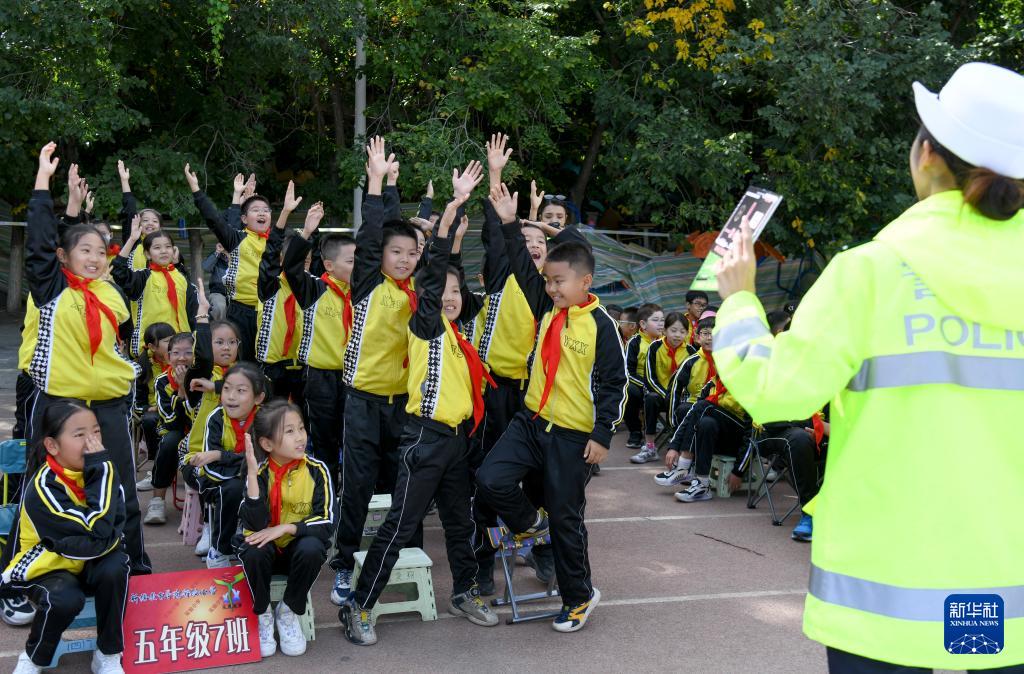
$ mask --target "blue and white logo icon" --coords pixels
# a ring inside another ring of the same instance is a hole
[[[946,650],[952,654],[998,654],[1003,650],[1004,626],[1004,603],[1001,596],[992,594],[956,594],[947,596],[945,601],[944,636]]]

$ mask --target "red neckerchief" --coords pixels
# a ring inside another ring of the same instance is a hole
[[[820,412],[816,412],[812,417],[812,422],[816,447],[820,454],[821,445],[824,435],[824,423]]]
[[[687,312],[686,316],[689,323],[691,327],[689,344],[693,345],[697,345],[697,337],[698,327],[699,320],[694,320]]]
[[[496,388],[496,384],[481,360],[475,348],[460,332],[454,323],[449,322],[456,340],[465,358],[469,372],[472,391],[474,426],[469,435],[473,435],[484,415],[484,402],[482,392],[482,384],[485,379],[492,387]]]
[[[121,250],[121,246],[117,244],[109,244],[107,248],[107,252],[108,256],[113,257],[118,256]]]
[[[235,435],[235,453],[243,453],[245,449],[244,435],[252,424],[257,408],[254,407],[244,421],[240,422],[234,418],[228,417]]]
[[[168,379],[168,384],[171,386],[172,390],[177,391],[179,387],[179,384],[176,380],[173,374],[173,368],[169,365],[163,369],[163,373],[167,375]]]
[[[286,357],[290,351],[296,330],[297,310],[297,300],[293,293],[290,292],[284,303],[284,313],[286,324],[286,332],[284,338],[282,354]]]
[[[567,307],[554,314],[541,341],[541,361],[545,378],[545,382],[539,406],[537,412],[533,417],[535,420],[546,405],[559,366],[561,355],[561,334],[566,324],[569,311]],[[583,307],[590,302],[592,298],[588,297],[587,301],[576,306]]]
[[[259,232],[255,230],[247,228],[247,232],[248,231],[252,233],[265,240],[267,240],[269,236],[269,228],[263,232]]]
[[[66,475],[64,467],[59,464],[53,456],[48,454],[46,460],[49,467],[60,481],[81,501],[85,502],[85,491],[84,486],[80,485],[72,478]]]
[[[351,331],[353,323],[353,310],[351,300],[351,291],[346,293],[334,281],[326,271],[320,278],[343,302],[343,322],[347,336]]]
[[[164,267],[150,261],[148,268],[152,271],[162,273],[167,285],[167,296],[174,312],[176,324],[179,330],[181,330],[179,314],[179,300],[173,277],[171,273],[175,270],[174,263],[170,264]]]
[[[709,369],[705,384],[713,379],[715,382],[715,390],[707,396],[707,401],[713,404],[718,404],[720,397],[726,393],[726,388],[720,377],[718,377],[716,366],[712,353],[704,351],[705,356],[709,364]]]
[[[394,279],[392,279],[399,289],[403,291],[407,295],[411,311],[415,313],[418,306],[418,299],[415,291],[411,286],[411,279],[406,279],[401,281]]]
[[[85,317],[90,343],[91,359],[93,363],[95,354],[98,350],[103,338],[100,314],[104,315],[110,323],[114,331],[115,339],[119,340],[119,328],[117,320],[112,310],[104,303],[98,297],[89,287],[95,280],[82,278],[70,272],[65,268],[61,269],[68,283],[68,287],[81,292],[85,302]]]
[[[268,459],[268,467],[273,477],[273,483],[270,489],[269,500],[269,506],[271,518],[271,526],[276,526],[280,524],[282,507],[282,486],[284,478],[288,472],[303,462],[304,458],[297,458],[280,467],[273,459]]]
[[[666,339],[663,343],[667,353],[669,356],[671,361],[670,366],[670,377],[678,369],[678,365],[676,355],[678,347],[672,347]]]

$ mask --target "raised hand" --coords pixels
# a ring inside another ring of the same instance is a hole
[[[93,211],[94,207],[94,193],[91,191],[89,191],[86,196],[85,203],[85,212],[91,215]]]
[[[408,219],[410,223],[421,230],[427,236],[433,229],[433,224],[428,220],[417,217],[412,217]]]
[[[197,277],[196,281],[197,295],[197,321],[202,322],[209,322],[209,314],[211,305],[205,292],[204,286],[202,278]],[[200,318],[204,316],[206,318]]]
[[[497,187],[490,190],[489,198],[503,224],[514,222],[516,218],[518,199],[518,192],[510,194],[506,185],[503,183]]]
[[[391,167],[395,160],[395,154],[386,155],[385,139],[379,135],[370,140],[367,146],[367,173],[371,179],[375,178],[380,179],[387,175]]]
[[[442,239],[447,238],[451,226],[454,222],[458,208],[467,201],[469,194],[464,195],[456,195],[447,205],[439,221],[437,232],[437,236]]]
[[[544,198],[545,192],[537,190],[536,180],[531,180],[530,203],[530,220],[536,220]]]
[[[130,170],[126,167],[124,161],[119,159],[117,162],[117,168],[122,190],[122,192],[131,192],[130,183]]]
[[[286,193],[283,205],[283,211],[290,213],[295,211],[301,202],[303,197],[295,197],[295,188],[294,181],[289,181],[287,186]]]
[[[185,164],[184,171],[190,190],[194,193],[200,191],[198,180],[196,173],[191,170],[189,162]]]
[[[190,386],[190,390],[196,392],[200,391],[207,392],[215,392],[215,383],[209,379],[202,378],[196,378],[191,381]]]
[[[391,165],[388,171],[387,178],[387,185],[392,186],[396,186],[399,176],[400,170],[400,166],[398,161],[394,161]]]
[[[740,237],[733,244],[723,259],[717,262],[715,268],[718,284],[718,293],[723,300],[735,293],[743,291],[754,292],[756,279],[756,258],[751,227],[748,218],[744,215],[741,225]]]
[[[316,202],[307,212],[302,233],[302,236],[308,240],[318,228],[324,215],[324,210],[322,202]]]
[[[481,163],[475,160],[470,162],[460,176],[458,169],[453,169],[452,179],[453,193],[456,200],[461,199],[460,204],[465,202],[478,184],[482,181],[483,171]]]
[[[35,190],[49,190],[49,181],[55,172],[59,163],[59,158],[52,156],[56,149],[56,143],[51,142],[41,148],[38,161],[38,166]]]
[[[507,164],[510,157],[513,152],[512,148],[505,149],[508,141],[508,136],[501,133],[497,133],[492,135],[490,140],[486,144],[488,169],[495,186],[500,180],[502,171]]]
[[[243,201],[254,195],[256,191],[256,178],[254,173],[249,175],[249,176],[245,183],[241,196]]]
[[[132,218],[130,227],[131,227],[129,237],[122,249],[122,251],[128,251],[129,256],[133,245],[142,237],[141,226],[141,216],[137,212]]]
[[[248,475],[255,476],[258,471],[258,462],[255,455],[255,449],[253,444],[251,435],[249,433],[245,433],[244,437],[245,453],[245,457],[248,470]]]
[[[470,223],[468,215],[463,215],[460,222],[456,232],[456,240],[462,241],[469,228]]]
[[[434,189],[433,185],[432,180],[429,180],[426,192],[426,197],[430,199],[434,199]]]

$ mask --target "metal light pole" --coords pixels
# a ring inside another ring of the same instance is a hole
[[[360,0],[356,5],[358,34],[356,38],[356,70],[354,139],[357,146],[365,142],[366,130],[366,87],[365,70],[366,62],[365,45],[366,19],[364,3]],[[353,230],[358,231],[362,223],[361,205],[363,194],[363,188],[357,184],[353,191]]]

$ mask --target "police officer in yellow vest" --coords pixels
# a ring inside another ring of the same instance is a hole
[[[800,304],[790,330],[773,339],[754,291],[755,261],[749,230],[719,267],[720,294],[724,297],[714,335],[716,362],[728,388],[758,423],[808,417],[832,399],[831,438],[825,481],[814,506],[810,585],[805,607],[804,632],[827,646],[830,672],[921,672],[934,668],[1022,672],[1024,657],[1024,259],[1024,76],[989,64],[973,63],[960,67],[937,96],[915,82],[916,107],[922,126],[910,150],[910,168],[919,202],[879,232],[873,241],[836,256]]]

